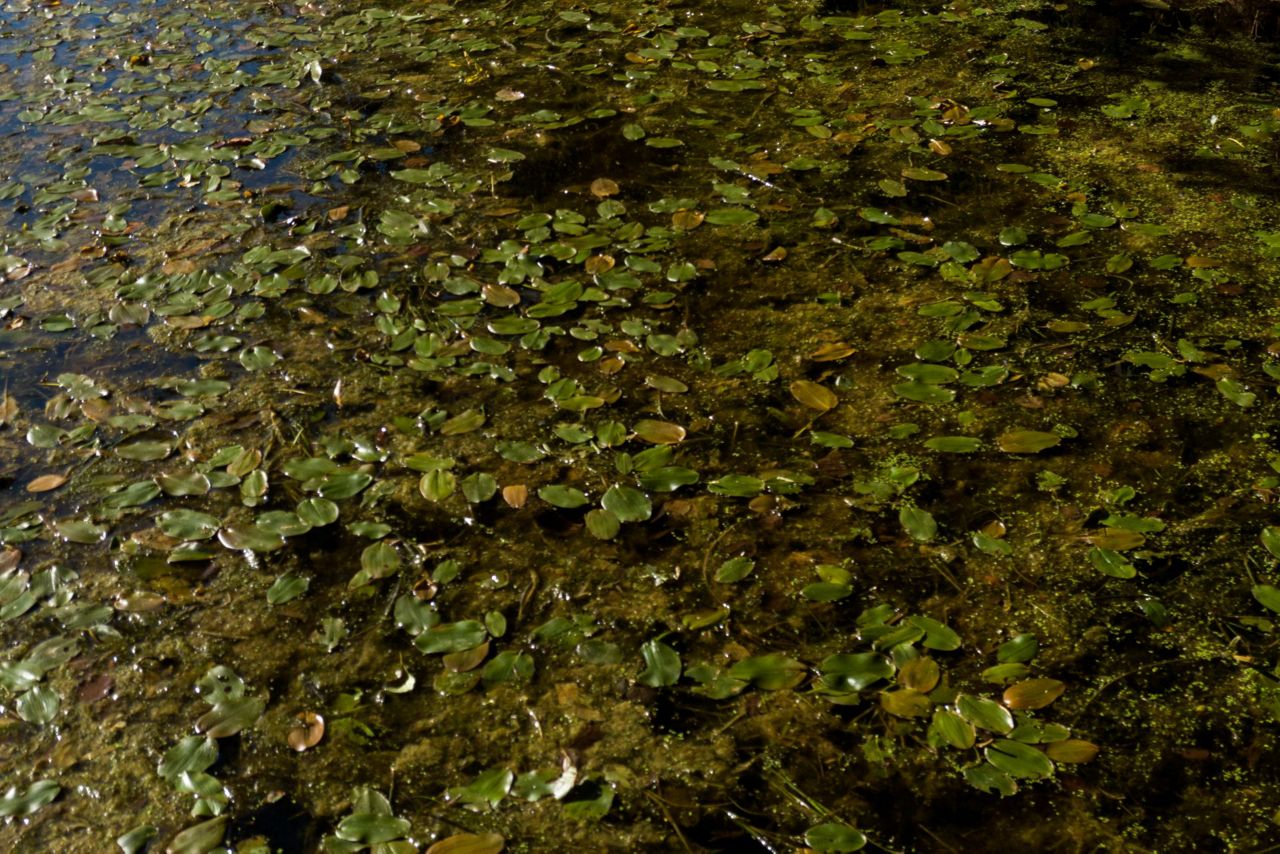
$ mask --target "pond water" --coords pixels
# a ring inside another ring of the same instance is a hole
[[[1271,850],[1280,843],[1279,440],[1280,360],[1277,70],[1270,44],[1218,33],[1211,19],[1135,5],[1037,2],[869,3],[403,3],[17,0],[0,9],[0,686],[0,845],[14,851],[694,851]]]

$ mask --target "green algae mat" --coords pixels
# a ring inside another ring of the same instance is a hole
[[[28,852],[251,852],[860,851],[1265,851],[1280,843],[1280,216],[1276,211],[1280,72],[1269,44],[1216,33],[1208,16],[1144,5],[958,0],[952,3],[424,3],[9,0],[0,19],[0,848]]]

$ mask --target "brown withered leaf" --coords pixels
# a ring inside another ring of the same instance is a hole
[[[303,752],[319,743],[325,732],[325,722],[323,716],[315,712],[305,711],[296,715],[292,726],[287,737],[287,741],[290,747],[296,751]]]
[[[26,486],[26,490],[30,493],[40,493],[54,490],[67,482],[67,476],[59,473],[53,473],[37,477],[30,481]]]

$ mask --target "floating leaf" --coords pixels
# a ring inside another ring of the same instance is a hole
[[[338,839],[363,845],[375,845],[402,838],[411,831],[411,823],[407,820],[386,814],[366,812],[349,815],[341,821],[334,832]]]
[[[997,793],[1006,797],[1011,796],[1018,791],[1017,785],[1010,776],[992,765],[984,763],[965,769],[964,774],[966,781],[972,786],[984,792]]]
[[[560,484],[552,484],[540,488],[537,493],[539,498],[556,507],[564,509],[574,509],[588,504],[588,497],[580,490]]]
[[[997,660],[1003,663],[1020,663],[1032,660],[1039,651],[1038,641],[1035,635],[1023,633],[1016,636],[1012,639],[1000,645],[997,650]]]
[[[1050,743],[1043,749],[1046,755],[1051,761],[1074,764],[1083,764],[1092,761],[1099,752],[1099,748],[1096,744],[1080,739],[1065,739]]]
[[[1065,691],[1065,684],[1059,680],[1047,678],[1035,678],[1015,683],[1006,689],[1003,696],[1005,705],[1009,708],[1018,710],[1043,708],[1049,705]]]
[[[958,749],[966,750],[972,747],[976,742],[976,733],[973,725],[958,714],[948,709],[936,709],[930,725],[931,742],[936,741]]]
[[[325,732],[325,722],[323,716],[317,713],[308,711],[297,714],[287,737],[287,742],[291,748],[298,752],[303,752],[317,745],[321,740]]]
[[[898,682],[903,686],[921,693],[929,693],[938,684],[941,674],[941,669],[935,660],[925,656],[921,656],[908,661],[901,666],[897,675]]]
[[[186,736],[165,753],[158,767],[158,774],[167,780],[174,781],[183,774],[196,774],[205,771],[217,761],[219,753],[216,740],[208,736]]]
[[[951,628],[940,622],[924,616],[912,616],[903,621],[905,625],[914,627],[924,632],[923,646],[927,648],[942,651],[952,651],[959,648],[962,643],[960,636]]]
[[[724,208],[707,211],[705,221],[713,225],[746,225],[758,221],[759,215],[753,211],[743,208]]]
[[[223,839],[229,818],[224,815],[187,828],[176,835],[169,843],[166,849],[166,854],[205,854],[219,845]]]
[[[912,538],[918,542],[929,542],[937,535],[937,525],[935,519],[929,512],[916,507],[906,506],[899,511],[899,520],[903,527]]]
[[[955,392],[936,384],[916,381],[894,385],[892,389],[895,394],[905,399],[921,403],[931,404],[950,403],[955,399]]]
[[[679,679],[682,670],[682,666],[679,654],[672,648],[659,640],[653,639],[641,645],[641,654],[646,666],[638,677],[638,681],[651,687],[663,687],[674,685]]]
[[[615,485],[606,491],[601,500],[602,507],[613,514],[622,523],[647,521],[652,514],[652,504],[645,494],[631,487]]]
[[[714,580],[719,583],[735,583],[747,577],[755,567],[755,561],[742,555],[724,561],[715,574]]]
[[[919,717],[927,715],[932,707],[932,703],[926,695],[908,688],[893,691],[883,692],[879,695],[881,706],[886,712],[899,717]]]
[[[278,577],[267,591],[267,602],[272,605],[278,605],[286,603],[305,593],[310,584],[310,577],[292,572],[288,572]]]
[[[1223,397],[1242,408],[1252,407],[1256,399],[1256,394],[1249,392],[1237,381],[1229,377],[1222,377],[1216,381],[1216,387]]]
[[[498,833],[490,832],[481,834],[467,833],[461,833],[450,836],[436,842],[426,849],[425,854],[499,854],[505,849],[505,838]]]
[[[966,695],[960,695],[956,702],[957,709],[964,718],[978,727],[1002,734],[1008,734],[1014,728],[1014,720],[1008,709],[993,700]]]
[[[636,423],[632,429],[637,437],[649,443],[661,445],[678,443],[684,440],[686,433],[685,429],[679,425],[669,422],[653,420],[643,420]]]
[[[961,436],[940,436],[925,440],[924,445],[931,450],[946,453],[973,453],[981,448],[981,441],[977,438]]]
[[[201,540],[211,538],[219,529],[221,522],[218,518],[206,513],[184,509],[180,509],[162,513],[157,519],[157,525],[164,534],[179,540]]]
[[[228,699],[217,703],[196,722],[196,729],[213,738],[221,738],[235,734],[256,722],[264,710],[266,703],[265,698],[255,697],[242,697],[234,699]]]
[[[734,664],[725,672],[729,678],[748,682],[762,690],[779,690],[794,687],[804,680],[807,672],[806,666],[797,660],[779,654],[766,654],[745,659]]]
[[[69,542],[81,544],[96,544],[100,542],[106,537],[107,527],[97,525],[88,519],[65,519],[55,522],[55,530],[60,537]]]
[[[822,675],[824,684],[829,688],[846,691],[861,691],[880,681],[891,678],[895,671],[893,664],[885,656],[875,653],[856,653],[831,655],[820,663],[819,670]]]
[[[1136,576],[1137,571],[1133,564],[1117,551],[1105,548],[1093,547],[1089,552],[1089,558],[1094,567],[1104,574],[1121,579],[1130,579]]]
[[[865,847],[867,840],[864,834],[849,826],[832,822],[828,822],[810,827],[805,834],[805,844],[816,852],[852,852],[860,850]]]
[[[488,631],[482,623],[472,620],[465,620],[457,622],[435,625],[418,635],[414,645],[425,654],[446,654],[473,649],[483,643],[488,635]]]
[[[945,180],[949,177],[946,173],[922,167],[912,167],[901,170],[902,177],[914,180],[932,182]]]
[[[790,391],[794,398],[804,406],[824,413],[838,405],[838,398],[831,390],[817,383],[808,380],[800,379],[791,383]]]
[[[240,551],[246,550],[258,553],[268,553],[282,548],[285,543],[284,538],[278,534],[256,525],[234,525],[221,528],[218,532],[218,539],[223,546],[231,550]]]
[[[1280,589],[1270,585],[1260,584],[1252,587],[1251,593],[1257,601],[1265,607],[1277,613],[1280,613]]]
[[[23,720],[33,724],[42,725],[50,723],[57,715],[60,705],[60,700],[57,692],[47,685],[35,685],[17,698],[15,705],[19,716]]]
[[[1062,441],[1061,436],[1053,433],[1029,430],[1016,430],[1002,433],[996,441],[1000,450],[1010,453],[1028,454],[1040,452],[1056,446]]]
[[[1014,778],[1040,779],[1053,775],[1053,763],[1042,750],[1013,740],[1002,739],[996,741],[984,750],[984,755],[990,764]]]
[[[62,474],[45,474],[36,478],[27,483],[26,487],[26,491],[32,493],[40,493],[50,491],[59,487],[67,482],[67,476]]]

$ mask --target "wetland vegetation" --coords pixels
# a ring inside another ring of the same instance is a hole
[[[1280,845],[1280,430],[1280,217],[1275,212],[1280,95],[1271,4],[1023,2],[532,2],[8,0],[0,11],[0,761],[0,846],[13,851],[335,852],[762,851],[1257,851]]]

